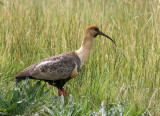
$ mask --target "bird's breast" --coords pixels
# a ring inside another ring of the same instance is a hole
[[[75,78],[78,74],[79,73],[78,69],[77,64],[76,64],[74,69],[71,74],[71,78]]]

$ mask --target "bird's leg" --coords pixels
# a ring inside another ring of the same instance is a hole
[[[61,96],[64,92],[63,92],[63,88],[62,89],[58,89],[58,95]],[[58,88],[57,84],[51,82],[48,82],[51,85]],[[65,90],[64,90],[65,91]],[[66,93],[66,92],[65,93]],[[64,95],[65,95],[65,94]]]
[[[58,94],[60,97],[63,93],[62,90],[58,89]]]
[[[67,92],[65,88],[62,88],[63,95],[66,96],[67,94]]]
[[[63,87],[62,89],[58,89],[58,95],[61,96],[64,92],[64,95],[66,95],[66,91]],[[57,84],[52,82],[48,81],[49,84],[53,86],[58,88]]]
[[[63,94],[65,97],[67,93],[65,88],[62,87],[62,89],[59,89],[56,83],[51,82],[53,81],[48,81],[49,84],[53,86],[58,88],[58,95],[61,96]]]
[[[58,94],[60,97],[63,93],[64,97],[67,95],[67,92],[65,88],[61,88],[63,89],[58,89]]]

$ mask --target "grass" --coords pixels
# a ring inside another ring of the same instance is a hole
[[[69,0],[64,1],[62,0],[57,1],[51,0],[34,0],[30,1],[26,0],[20,1],[22,0],[1,0],[0,5],[0,79],[0,114],[5,115],[69,115],[97,115],[99,114],[105,116],[105,114],[117,116],[118,115],[130,116],[141,115],[151,115],[156,116],[160,115],[160,31],[160,6],[158,0],[153,1],[147,0],[129,0],[90,0],[86,1],[78,0],[79,1]],[[107,34],[115,40],[117,45],[117,49],[113,44],[113,43],[103,37],[98,36],[94,41],[92,52],[88,62],[82,70],[78,77],[72,80],[68,83],[65,86],[68,91],[68,97],[64,99],[57,97],[57,89],[52,87],[45,83],[31,80],[28,80],[16,85],[14,78],[15,74],[32,64],[37,62],[44,58],[49,57],[64,52],[72,51],[77,49],[80,47],[84,31],[89,25],[97,25],[103,32]]]

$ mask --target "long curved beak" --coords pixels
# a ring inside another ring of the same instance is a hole
[[[117,46],[114,40],[107,35],[100,31],[99,30],[99,35],[101,35],[108,38],[109,39],[114,43],[116,47],[117,47]]]

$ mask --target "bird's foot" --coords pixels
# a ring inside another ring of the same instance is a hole
[[[61,96],[63,93],[64,97],[67,95],[67,92],[65,88],[62,88],[62,90],[59,89],[58,91],[58,95]]]

